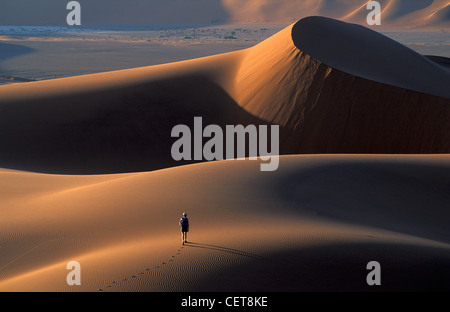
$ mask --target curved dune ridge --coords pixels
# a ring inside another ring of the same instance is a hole
[[[239,104],[252,114],[269,122],[282,125],[281,137],[283,153],[445,153],[450,150],[449,139],[449,111],[448,82],[450,78],[448,69],[375,32],[361,26],[321,17],[310,17],[302,20],[249,50],[239,69],[232,95]]]
[[[379,0],[382,9],[381,13],[382,25],[389,27],[404,27],[408,28],[427,27],[438,27],[445,28],[450,25],[450,17],[444,13],[447,9],[450,3],[448,0]],[[364,24],[368,14],[367,3],[361,4],[354,10],[349,10],[347,14],[338,18],[340,19],[349,22]],[[335,17],[333,16],[326,15],[330,17]]]
[[[258,163],[233,160],[199,164],[149,172],[108,175],[80,176],[51,175],[5,170],[0,171],[0,203],[3,210],[0,222],[0,291],[306,291],[449,290],[450,262],[449,202],[450,160],[448,156],[416,156],[310,155],[311,156],[281,156],[279,170],[269,174],[259,174]],[[366,285],[367,263],[374,260],[382,264],[382,286],[375,288]],[[81,266],[81,286],[68,286],[66,281],[68,261],[78,261]],[[183,211],[187,211],[191,226],[187,245],[181,246],[177,222]]]
[[[240,51],[182,62],[90,75],[4,86],[0,86],[0,147],[0,167],[54,173],[113,173],[159,169],[190,162],[174,162],[169,151],[172,143],[171,130],[176,124],[185,124],[192,127],[194,116],[203,116],[203,124],[216,124],[223,126],[230,124],[280,124],[280,154],[310,153],[386,153],[390,154],[445,153],[450,152],[449,91],[450,71],[444,66],[445,60],[434,62],[382,35],[363,27],[322,17],[309,17],[294,24],[252,48]]]
[[[450,101],[439,80],[448,80],[447,59],[425,58],[376,33],[357,26],[319,17],[311,17],[290,26],[274,36],[250,49],[183,62],[68,78],[0,86],[0,168],[0,189],[0,291],[291,291],[450,290],[450,212],[450,159],[448,155],[363,155],[359,153],[448,153],[450,149]],[[280,168],[274,172],[260,172],[259,161],[230,160],[196,164],[174,162],[170,154],[172,127],[178,124],[192,125],[194,116],[202,116],[204,124],[279,124],[281,153],[310,153],[314,155],[280,156]],[[367,263],[374,260],[382,264],[382,286],[375,288],[366,286]],[[81,264],[81,286],[68,286],[66,264],[74,260]],[[191,228],[187,245],[181,247],[178,221],[183,211],[188,211]],[[371,54],[371,41],[380,43],[379,51]],[[361,52],[377,65],[365,64]],[[420,76],[409,79],[403,69]],[[382,66],[386,57],[391,68]],[[331,153],[354,153],[348,156]]]
[[[431,13],[428,18],[430,24],[440,25],[443,22],[445,22],[447,26],[449,24],[450,16],[450,3],[447,3],[446,5],[439,9]]]
[[[281,0],[274,2],[270,0],[247,1],[243,0],[224,0],[223,4],[229,13],[229,21],[237,23],[265,23],[269,22],[274,23],[290,23],[301,17],[316,15],[324,16],[341,20],[365,25],[368,13],[367,6],[369,1],[347,0]],[[379,0],[382,10],[382,26],[389,27],[404,27],[408,28],[421,27],[440,27],[444,28],[450,26],[450,16],[446,13],[450,2],[447,0]]]
[[[294,43],[298,49],[332,68],[360,77],[398,87],[436,95],[443,97],[450,98],[450,72],[446,69],[403,45],[379,33],[362,26],[346,23],[323,17],[310,17],[301,20],[295,24],[292,30],[292,36]]]

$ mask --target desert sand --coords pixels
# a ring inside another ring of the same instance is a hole
[[[294,24],[253,48],[188,61],[75,77],[0,86],[0,184],[0,252],[0,291],[222,291],[449,290],[450,236],[449,229],[450,133],[448,84],[450,73],[446,67],[414,52],[368,29],[322,17],[311,17]],[[205,122],[219,124],[281,124],[281,154],[311,154],[281,156],[279,170],[271,173],[260,172],[258,162],[231,160],[195,164],[174,162],[170,156],[170,129],[178,123],[191,124],[194,116],[203,116]],[[382,287],[372,289],[366,284],[367,262],[380,261],[383,269]],[[348,60],[349,53],[360,63],[359,50],[368,53],[365,39],[380,42],[380,51],[366,56],[375,64],[353,66]],[[82,270],[82,286],[68,286],[66,264],[73,260],[80,262]],[[183,211],[188,211],[191,227],[187,245],[181,246],[178,221]],[[330,39],[329,54],[321,54],[324,43],[321,38],[329,31],[342,40],[340,51]],[[377,53],[384,53],[395,67],[385,68]],[[307,37],[311,26],[318,32],[316,37]],[[405,69],[417,74],[409,80]]]
[[[257,163],[235,160],[192,165],[156,171],[114,175],[86,176],[49,175],[5,170],[1,171],[1,242],[2,256],[0,290],[5,291],[225,291],[277,291],[370,290],[365,281],[366,264],[373,260],[380,261],[383,271],[382,290],[440,290],[449,288],[448,264],[450,259],[448,204],[449,200],[450,160],[449,156],[411,156],[312,155],[282,157],[277,173],[259,174]],[[73,259],[80,262],[82,270],[82,286],[66,285],[66,264]],[[181,246],[177,221],[183,211],[188,211],[191,224],[188,244]]]
[[[186,61],[132,69],[21,84],[0,86],[0,144],[9,148],[0,151],[0,167],[50,173],[117,173],[159,169],[187,163],[173,161],[169,152],[172,144],[171,129],[178,124],[192,125],[194,116],[202,116],[205,124],[280,124],[280,149],[283,154],[312,153],[374,153],[383,154],[446,153],[450,152],[449,91],[448,84],[450,73],[448,69],[380,34],[358,25],[345,23],[322,17],[311,17],[294,24],[252,48]],[[334,35],[327,53],[319,54],[329,31]],[[378,51],[372,51],[368,42],[380,43]],[[312,27],[317,37],[308,37],[305,33],[312,33]],[[341,50],[337,50],[339,39]],[[302,48],[312,54],[303,53]]]

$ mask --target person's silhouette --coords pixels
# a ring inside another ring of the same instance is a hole
[[[189,221],[187,217],[187,213],[185,212],[184,212],[182,217],[179,222],[180,227],[182,235],[182,244],[185,245],[183,244],[187,243],[187,234],[189,230]]]

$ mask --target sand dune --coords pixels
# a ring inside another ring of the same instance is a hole
[[[437,8],[431,12],[426,21],[427,24],[434,25],[441,25],[447,27],[450,25],[450,3],[449,3]]]
[[[203,116],[205,124],[279,124],[281,128],[280,149],[283,154],[302,153],[446,153],[450,151],[449,92],[448,83],[450,76],[448,69],[377,33],[362,27],[321,17],[311,17],[302,20],[256,46],[245,50],[176,63],[105,73],[13,85],[0,86],[0,147],[0,166],[6,168],[58,173],[114,173],[157,169],[183,164],[171,160],[170,147],[174,140],[170,137],[171,129],[178,124],[192,125],[194,116]]]
[[[380,3],[382,8],[381,16],[383,25],[390,27],[405,27],[409,28],[431,26],[431,15],[440,10],[450,3],[446,0],[383,0],[378,2]],[[351,12],[342,18],[342,20],[363,24],[368,12],[365,4],[356,10]],[[438,24],[442,27],[448,27],[449,20],[444,17],[437,22],[436,27]]]
[[[450,98],[448,87],[449,74],[447,70],[430,63],[428,59],[397,42],[370,29],[329,19],[311,17],[303,19],[296,24],[292,30],[292,35],[294,43],[298,49],[332,68],[363,78],[407,89],[440,96]]]
[[[0,167],[9,169],[0,170],[0,291],[202,291],[397,290],[449,290],[450,257],[449,204],[450,159],[448,155],[362,155],[358,153],[426,154],[450,152],[450,101],[447,87],[450,75],[446,59],[426,58],[376,33],[359,26],[320,17],[310,17],[290,26],[271,38],[250,49],[183,62],[68,78],[0,86]],[[172,161],[170,129],[180,123],[191,125],[195,116],[202,116],[205,123],[226,124],[279,124],[281,128],[281,151],[285,154],[309,153],[314,155],[281,156],[279,170],[271,173],[261,172],[257,161],[232,160],[189,165]],[[365,279],[367,262],[378,260],[383,266],[383,285],[375,289],[368,287]],[[82,265],[82,286],[70,287],[66,284],[66,264],[73,259]],[[188,211],[191,221],[190,243],[181,248],[177,221],[183,211]],[[379,50],[372,51],[371,42],[378,43]],[[355,153],[351,155],[335,155],[330,153]]]
[[[252,1],[238,0],[224,0],[223,4],[229,13],[229,21],[236,23],[291,23],[301,18],[314,15],[323,16],[356,23],[367,26],[366,20],[368,15],[367,4],[370,1],[347,0],[281,0],[277,1],[265,0]],[[404,28],[427,27],[439,27],[444,28],[450,26],[450,17],[448,14],[448,8],[450,4],[449,0],[378,0],[382,8],[382,27],[397,27]]]
[[[1,129],[5,131],[0,140],[8,149],[2,150],[0,159],[1,167],[18,168],[36,171],[95,173],[138,171],[165,167],[176,164],[171,160],[170,149],[172,143],[171,130],[176,124],[184,123],[193,124],[193,116],[204,116],[205,122],[221,124],[231,123],[235,120],[252,121],[256,119],[237,105],[219,84],[226,86],[231,80],[230,76],[239,62],[239,52],[197,60],[158,66],[23,84],[23,89],[13,85],[2,86],[1,95]]]
[[[436,56],[425,56],[434,62],[440,65],[445,67],[450,68],[450,59],[448,58]]]
[[[365,265],[372,260],[379,260],[383,266],[383,286],[378,290],[448,290],[450,249],[448,221],[450,162],[449,156],[327,156],[313,155],[282,157],[279,171],[268,174],[258,173],[258,163],[233,160],[193,165],[150,172],[93,176],[60,176],[4,170],[0,173],[2,217],[0,221],[1,236],[0,290],[67,291],[135,291],[250,290],[372,290],[365,283]],[[82,267],[82,286],[71,287],[66,284],[66,263],[72,260],[79,261]],[[190,244],[181,247],[177,224],[179,215],[185,210],[189,212],[191,223]]]
[[[132,3],[120,0],[95,0],[83,4],[83,25],[116,24],[221,24],[231,23],[246,24],[252,23],[261,24],[267,23],[280,24],[290,24],[301,18],[313,15],[317,15],[346,20],[365,25],[368,12],[365,5],[370,1],[352,0],[262,0],[173,0],[169,1],[151,0],[136,0]],[[434,27],[439,28],[449,27],[450,19],[448,12],[449,0],[379,0],[383,10],[383,18],[382,27]],[[6,25],[60,25],[65,22],[60,16],[66,7],[56,0],[44,0],[34,3],[24,0],[17,0],[13,2],[5,3],[0,14],[0,20]]]
[[[250,50],[240,67],[233,96],[240,105],[257,117],[284,126],[283,139],[285,151],[289,153],[354,153],[431,153],[448,152],[449,115],[448,111],[450,75],[447,69],[384,36],[357,25],[345,23],[322,17],[310,17],[302,20]],[[430,116],[433,121],[428,125],[423,116]],[[442,133],[436,128],[445,129]]]

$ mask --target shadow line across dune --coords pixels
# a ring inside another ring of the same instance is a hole
[[[207,277],[196,287],[195,291],[221,291],[244,292],[248,291],[281,292],[306,292],[353,291],[362,292],[405,291],[444,291],[450,288],[450,274],[449,267],[450,253],[449,249],[439,248],[398,243],[385,243],[347,242],[294,249],[268,255],[263,258],[229,266],[219,272],[213,277]],[[381,266],[381,286],[369,286],[365,280],[370,271],[365,268],[370,261],[378,261]]]
[[[183,62],[121,71],[36,82],[19,86],[2,86],[0,93],[0,167],[38,172],[68,174],[98,174],[149,171],[198,162],[198,160],[176,162],[171,155],[171,146],[177,140],[171,137],[171,131],[175,125],[183,124],[193,129],[194,117],[201,116],[204,124],[229,125],[280,125],[280,155],[295,154],[439,154],[450,152],[450,113],[448,81],[450,73],[447,69],[388,38],[364,27],[321,17],[309,17],[300,21],[250,49]]]
[[[245,124],[263,125],[268,123],[251,115],[238,105],[220,86],[208,79],[201,76],[187,76],[155,81],[113,89],[98,90],[72,95],[58,94],[29,101],[14,101],[0,104],[0,146],[7,147],[0,149],[0,167],[48,173],[81,174],[120,173],[153,170],[193,163],[199,161],[174,161],[171,155],[171,146],[178,139],[170,137],[172,128],[179,124],[187,125],[193,132],[195,116],[203,117],[203,127],[209,124],[216,124],[224,129],[226,125]]]
[[[229,248],[221,246],[206,244],[193,242],[189,242],[184,246],[189,247],[196,248],[200,248],[217,251],[229,253],[236,255],[252,258],[259,258],[259,256],[255,254],[247,252],[240,250]]]
[[[450,199],[450,168],[446,166],[405,162],[377,161],[372,163],[344,162],[331,165],[320,165],[306,169],[297,169],[281,176],[271,183],[271,186],[276,185],[276,191],[282,201],[288,203],[288,207],[311,212],[322,217],[359,225],[363,224],[369,226],[440,241],[448,244],[450,235],[450,215],[448,211]]]

